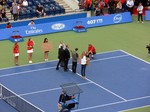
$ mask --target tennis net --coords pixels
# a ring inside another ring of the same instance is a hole
[[[22,112],[44,112],[44,111],[34,105],[18,95],[6,87],[4,85],[0,84],[0,98],[2,99],[7,103],[17,110],[17,111]]]

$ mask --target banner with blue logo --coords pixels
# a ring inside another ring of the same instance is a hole
[[[82,24],[83,25],[79,27],[85,27],[86,29],[89,28],[103,26],[108,25],[119,24],[123,23],[132,22],[132,18],[129,12],[124,12],[126,13],[115,14],[104,16],[97,16],[86,18],[75,19],[62,21],[53,22],[41,24],[30,26],[14,27],[16,28],[4,29],[0,30],[1,37],[0,40],[8,39],[12,36],[12,32],[15,31],[19,31],[20,35],[23,37],[38,35],[51,33],[60,32],[71,30],[76,26],[78,21],[80,21]]]
[[[145,11],[145,20],[150,20],[150,10],[146,10],[148,11]]]

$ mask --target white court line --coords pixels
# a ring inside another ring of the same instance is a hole
[[[41,93],[48,92],[56,90],[60,90],[62,88],[60,87],[56,88],[43,90],[32,92],[27,93],[19,94],[19,96],[25,96],[35,94]],[[90,82],[85,82],[87,83],[82,83],[76,84],[79,86],[90,84],[93,84]]]
[[[2,75],[0,75],[0,78],[5,77],[12,76],[20,74],[29,73],[38,71],[47,70],[51,69],[56,68],[55,65],[54,67],[50,67],[38,69],[26,71],[14,73]]]
[[[46,63],[58,61],[58,58],[57,60],[53,60],[46,62],[41,62],[30,64],[28,64],[17,66],[12,67],[2,68],[0,70],[10,69],[23,67],[28,66],[32,65],[30,66],[35,65]],[[109,51],[97,53],[98,54],[102,54],[114,52],[121,51],[119,50],[111,50],[113,51]]]
[[[50,69],[56,68],[56,66],[52,67],[50,67],[38,69],[26,71],[14,73],[2,75],[0,75],[0,78],[5,77],[12,76],[20,74],[29,73],[39,71]],[[130,55],[119,55],[121,56],[116,56],[112,57],[99,59],[90,61],[91,62],[99,61],[111,59],[119,58],[128,56]],[[68,64],[71,65],[73,64]]]
[[[133,57],[139,60],[148,64],[150,64],[150,63],[140,58],[129,53],[123,50],[119,50],[121,51],[132,57]]]
[[[150,107],[150,105],[144,105],[146,106],[142,106],[134,108],[123,110],[117,112],[123,112],[132,110],[145,108],[146,107]]]
[[[110,106],[123,103],[135,101],[145,99],[150,98],[150,96],[145,96],[147,97],[143,97],[131,99],[126,101],[122,101],[116,102],[105,104],[93,106],[85,108],[74,110],[71,111],[73,112],[78,112],[92,109],[103,107]]]
[[[122,97],[111,91],[102,86],[91,80],[87,78],[85,79],[90,82],[99,87],[108,92],[121,99],[124,101],[128,101],[126,99]],[[77,73],[76,74],[81,77],[81,74]],[[73,71],[71,69],[68,70]]]

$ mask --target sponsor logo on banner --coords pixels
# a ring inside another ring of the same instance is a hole
[[[54,24],[50,27],[54,30],[61,30],[65,28],[65,24],[61,23],[57,23],[55,24]]]
[[[88,25],[92,24],[96,24],[103,23],[103,19],[91,19],[93,20],[88,20],[87,23]]]
[[[41,29],[37,29],[36,26],[32,26],[31,25],[30,30],[25,30],[25,33],[29,35],[34,34],[43,33],[43,30]]]
[[[118,15],[115,15],[113,19],[114,23],[118,23],[121,22],[122,18],[122,15],[120,14],[116,14]]]

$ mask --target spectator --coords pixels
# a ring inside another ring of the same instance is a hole
[[[116,7],[116,13],[121,13],[122,11],[122,4],[121,0],[119,0]]]
[[[29,24],[28,25],[28,26],[32,26],[36,24],[35,23],[34,20],[31,20]]]
[[[143,23],[143,14],[142,16],[143,12],[143,8],[142,3],[139,3],[138,8],[137,6],[138,16],[138,22],[137,23],[141,22],[140,21],[140,18],[142,23]]]
[[[92,4],[92,0],[85,0],[85,10],[87,10],[87,11],[91,10]]]
[[[114,14],[114,7],[115,5],[114,0],[109,0],[108,5],[109,14]]]
[[[105,3],[101,0],[100,1],[99,5],[100,11],[100,15],[104,15],[103,10],[103,9],[105,5]]]
[[[8,18],[7,18],[5,9],[4,8],[1,10],[1,14],[2,20],[3,22],[7,22],[8,20]]]
[[[45,14],[44,15],[44,10],[41,4],[39,3],[36,9],[36,11],[38,15],[38,17],[44,16]]]
[[[5,4],[4,0],[0,0],[0,5],[4,6],[3,5]]]
[[[22,5],[22,6],[27,7],[28,5],[28,1],[27,0],[23,0]]]
[[[127,9],[130,13],[132,16],[133,12],[134,2],[133,0],[127,0],[126,6],[127,4]]]
[[[122,6],[122,12],[126,12],[126,0],[121,0]]]
[[[84,0],[80,0],[78,6],[79,4],[79,9],[84,9]]]
[[[8,22],[6,26],[6,28],[12,28],[12,26],[10,22]]]
[[[18,19],[18,12],[19,14],[17,3],[13,3],[12,6],[12,12],[14,20],[15,21],[19,20]]]
[[[100,16],[100,8],[98,7],[96,7],[95,12],[95,16]]]

